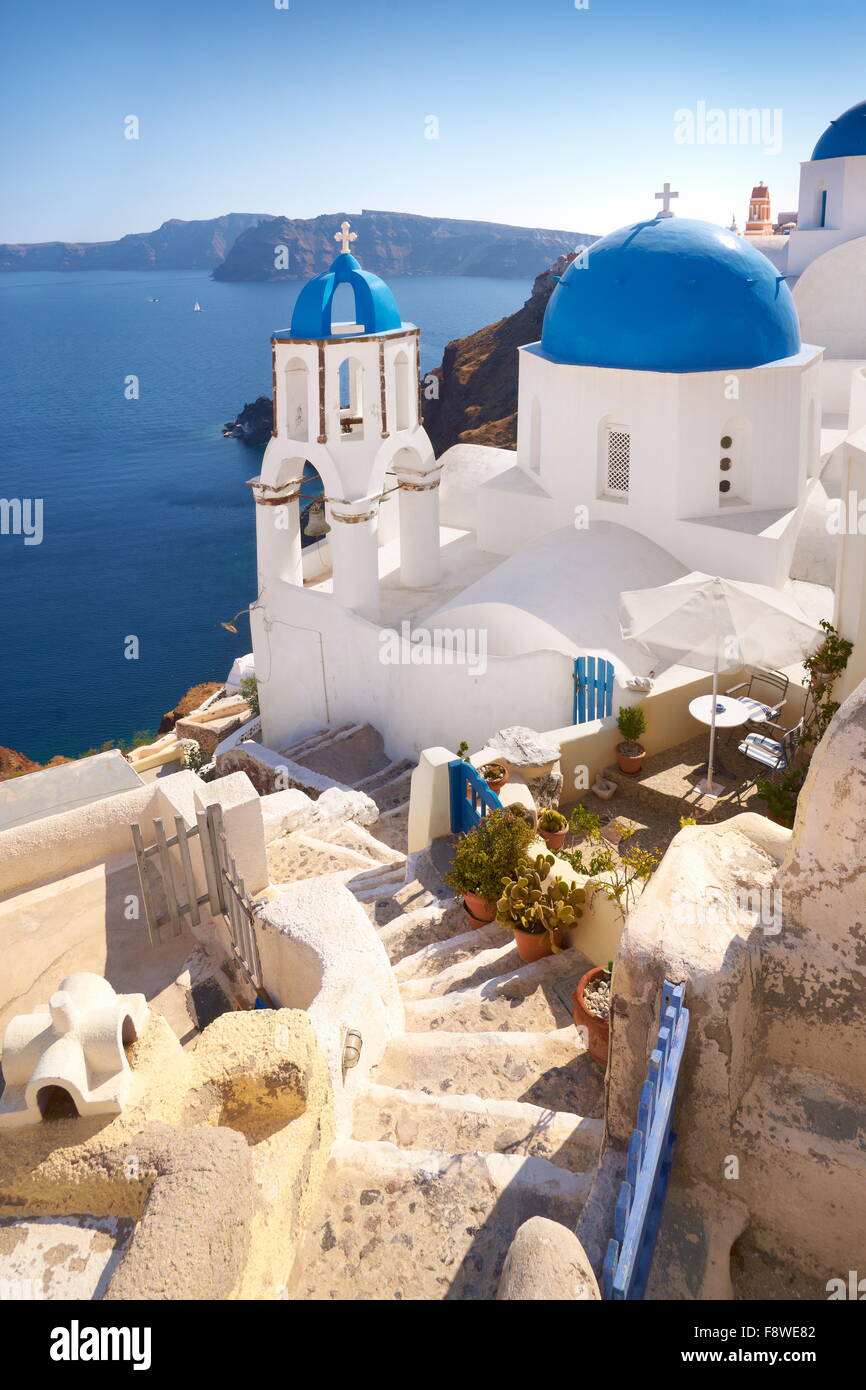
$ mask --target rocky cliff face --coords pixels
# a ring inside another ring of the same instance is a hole
[[[54,242],[38,244],[0,244],[0,271],[30,270],[181,269],[209,269],[222,262],[238,236],[261,220],[270,221],[266,214],[229,214],[214,219],[195,221],[171,219],[152,232],[128,235],[116,241],[97,243]]]
[[[537,276],[530,297],[516,313],[446,346],[442,364],[432,373],[438,380],[438,399],[424,399],[424,422],[437,456],[456,443],[465,442],[508,448],[515,448],[517,433],[518,347],[539,340],[545,310],[555,284],[554,276],[560,276],[574,257],[573,250],[559,258],[552,267]]]
[[[337,252],[333,235],[342,221],[347,219],[358,234],[358,255],[365,269],[386,277],[394,274],[497,276],[532,276],[575,245],[595,239],[577,232],[526,228],[493,223],[430,217],[403,213],[364,210],[360,213],[338,212],[307,219],[275,218],[261,222],[240,235],[223,263],[214,272],[214,279],[238,281],[305,279],[326,270]],[[288,252],[288,266],[281,265],[280,247]]]

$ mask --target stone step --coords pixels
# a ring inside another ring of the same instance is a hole
[[[407,770],[377,787],[371,788],[359,784],[361,790],[365,791],[376,803],[382,813],[397,809],[406,804],[411,787],[411,778],[414,768],[410,765]]]
[[[477,972],[473,960],[451,966],[436,979],[445,984],[446,990],[434,996],[429,980],[419,981],[415,991],[426,989],[427,997],[418,998],[409,982],[401,988],[406,1008],[406,1027],[417,1032],[424,1029],[474,1032],[493,1031],[544,1032],[564,1027],[571,1021],[571,996],[580,978],[591,965],[578,951],[570,950],[531,964],[520,964],[516,951],[507,945],[478,957]],[[467,988],[459,988],[461,971],[469,983]]]
[[[407,771],[411,774],[416,765],[407,759],[389,761],[385,767],[355,782],[354,786],[356,790],[362,790],[375,798],[375,789],[391,784],[399,778],[403,777]]]
[[[444,940],[432,942],[411,955],[404,956],[394,967],[395,976],[399,981],[420,980],[424,977],[435,977],[457,962],[465,961],[483,952],[503,944],[503,929],[494,922],[484,926],[463,931]],[[468,920],[463,913],[463,924]]]
[[[457,899],[442,903],[432,898],[413,909],[402,909],[392,898],[364,904],[376,926],[392,964],[399,962],[406,956],[414,954],[430,943],[442,941],[455,936],[461,931],[463,920],[462,909]]]
[[[496,1032],[408,1032],[390,1042],[370,1079],[375,1084],[441,1095],[451,1094],[477,1095],[481,1098],[516,1100],[554,1110],[596,1118],[602,1114],[604,1073],[584,1049],[583,1039],[573,1024],[553,1031],[540,1033]]]
[[[270,884],[285,884],[343,870],[377,868],[376,861],[368,855],[344,846],[338,846],[327,840],[321,840],[302,831],[296,831],[272,841],[267,845],[267,859],[269,880]]]
[[[519,966],[520,959],[512,939],[501,940],[503,934],[500,928],[499,937],[487,946],[477,942],[477,936],[473,932],[477,945],[473,952],[471,937],[467,945],[466,952],[435,974],[401,977],[400,991],[404,1001],[436,1001],[442,996],[474,989],[488,982],[507,975]]]
[[[329,829],[326,837],[331,843],[353,849],[365,854],[386,868],[399,870],[399,883],[405,878],[404,866],[406,861],[406,855],[398,849],[385,843],[365,827],[349,821],[333,829]]]
[[[518,1226],[533,1215],[543,1215],[573,1227],[588,1187],[587,1175],[570,1173],[541,1158],[497,1153],[457,1155],[433,1151],[404,1151],[391,1144],[337,1140],[320,1200],[298,1254],[287,1291],[292,1300],[403,1300],[494,1300],[504,1259]]]
[[[283,755],[295,760],[306,752],[314,750],[330,743],[336,738],[358,729],[362,726],[347,723],[333,728],[320,730],[299,740],[282,750]]]
[[[861,1091],[848,1088],[832,1077],[802,1068],[768,1067],[760,1071],[743,1099],[734,1121],[735,1151],[739,1157],[738,1195],[751,1209],[750,1235],[757,1245],[786,1261],[791,1259],[803,1268],[842,1275],[855,1268],[866,1244],[866,1205],[861,1197],[866,1188],[866,1098]]]
[[[376,836],[385,844],[405,853],[408,841],[409,800],[402,802],[394,808],[384,811],[375,824]]]
[[[385,752],[382,735],[371,724],[356,724],[335,733],[329,738],[302,752],[300,760],[308,768],[353,787],[362,779],[382,771],[387,767],[389,760]]]
[[[460,1153],[492,1151],[541,1157],[572,1171],[586,1171],[595,1164],[604,1128],[601,1119],[559,1112],[517,1101],[483,1098],[476,1095],[432,1095],[372,1084],[358,1095],[353,1114],[353,1134],[356,1139],[393,1142],[403,1149],[420,1148]]]

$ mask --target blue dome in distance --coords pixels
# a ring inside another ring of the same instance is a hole
[[[349,223],[345,221],[335,239],[341,241],[343,248],[328,270],[305,285],[295,304],[290,331],[293,338],[320,339],[332,337],[332,313],[334,293],[340,284],[351,285],[355,300],[355,318],[366,334],[378,334],[399,330],[403,324],[394,296],[385,282],[375,275],[363,270],[357,260],[348,250],[349,242],[356,239],[355,233],[348,233]]]
[[[790,290],[772,263],[746,240],[710,223],[670,216],[634,223],[593,243],[586,253],[571,263],[552,293],[544,318],[540,347],[548,357],[563,363],[645,371],[677,373],[747,369],[795,355],[801,346],[798,316]]]
[[[830,124],[817,143],[812,154],[812,161],[841,157],[866,155],[866,101],[851,107]]]

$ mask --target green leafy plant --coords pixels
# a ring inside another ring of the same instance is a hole
[[[697,824],[696,818],[689,816],[681,816],[679,819],[680,828]]]
[[[240,682],[240,691],[242,696],[246,701],[253,715],[260,716],[260,711],[257,681],[255,675],[249,675],[242,678]]]
[[[469,744],[464,740],[458,745],[457,754],[458,758],[469,763]]]
[[[633,706],[623,706],[619,711],[617,718],[617,726],[624,742],[628,744],[635,744],[639,746],[639,741],[646,729],[646,718],[643,708],[638,705]]]
[[[204,763],[204,758],[201,746],[197,740],[191,739],[183,739],[181,743],[185,767],[194,772],[199,773]]]
[[[597,814],[589,811],[582,803],[578,802],[572,809],[569,822],[572,833],[580,840],[600,833],[602,824],[601,817]]]
[[[556,834],[567,828],[569,823],[566,817],[558,810],[554,808],[545,808],[540,811],[538,818],[538,828],[548,833]]]
[[[497,922],[512,930],[521,930],[533,935],[549,934],[553,953],[562,951],[561,933],[574,926],[583,913],[583,906],[586,901],[586,890],[558,877],[551,877],[550,872],[556,861],[554,854],[540,855],[513,880],[507,883],[497,903]]]
[[[757,792],[766,801],[768,813],[779,823],[789,828],[793,828],[799,793],[805,780],[806,768],[798,767],[782,773],[776,781],[766,778],[758,778],[755,783]]]
[[[458,839],[450,868],[444,876],[447,884],[460,894],[472,894],[491,901],[498,899],[505,881],[516,877],[527,859],[527,849],[535,837],[534,827],[525,819],[503,809],[491,811],[478,825]]]
[[[840,636],[833,624],[823,619],[820,624],[826,636],[815,652],[803,662],[807,672],[803,730],[790,767],[772,777],[757,778],[755,784],[757,793],[766,801],[768,813],[780,823],[793,828],[799,794],[805,781],[812,755],[839,707],[839,703],[831,698],[832,689],[838,677],[846,669],[854,644]]]
[[[587,813],[577,819],[585,828],[585,842],[571,851],[559,850],[559,857],[565,859],[576,871],[590,880],[587,887],[591,895],[601,891],[610,901],[616,902],[624,919],[634,905],[638,895],[639,886],[646,882],[661,862],[663,852],[658,849],[628,848],[628,843],[637,831],[620,821],[613,822],[619,833],[619,853],[615,854],[611,846],[602,834],[600,817]],[[574,828],[575,819],[573,811],[571,824]]]

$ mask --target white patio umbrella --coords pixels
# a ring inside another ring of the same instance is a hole
[[[693,573],[683,580],[655,588],[620,592],[620,623],[622,638],[635,641],[658,658],[713,674],[709,756],[705,789],[712,795],[717,794],[712,781],[715,744],[715,728],[719,673],[739,671],[746,665],[780,668],[801,660],[815,648],[823,635],[790,595],[770,587]]]

